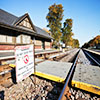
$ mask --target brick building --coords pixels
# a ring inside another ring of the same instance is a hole
[[[15,45],[24,45],[29,44],[33,42],[35,43],[35,50],[51,49],[52,48],[51,43],[52,38],[47,32],[40,28],[34,25],[31,20],[29,15],[27,14],[29,13],[27,13],[20,17],[18,17],[7,12],[1,9],[0,10],[0,50],[13,50]]]

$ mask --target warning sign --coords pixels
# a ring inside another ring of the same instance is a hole
[[[24,62],[26,65],[29,61],[29,57],[30,56],[26,55],[24,57]]]
[[[15,50],[16,64],[16,78],[17,82],[21,81],[26,78],[33,73],[34,73],[34,56],[33,52],[34,54],[33,49],[33,45],[27,45],[25,46],[16,46]]]

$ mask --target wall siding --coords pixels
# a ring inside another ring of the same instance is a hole
[[[0,50],[14,50],[14,47],[16,46],[12,45],[0,45]]]
[[[35,40],[35,45],[40,45],[41,46],[42,45],[42,41],[38,40]]]
[[[35,44],[35,49],[42,49],[42,46],[36,45]]]

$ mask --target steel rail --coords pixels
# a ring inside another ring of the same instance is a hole
[[[93,58],[90,54],[85,51],[85,52],[96,64],[100,66],[100,63]]]
[[[66,81],[64,85],[63,89],[58,99],[59,100],[67,100],[66,95],[66,90],[68,89],[68,85],[70,81],[71,78],[76,66],[78,59],[79,55],[79,51],[81,50],[79,50],[76,55],[75,61],[74,62],[70,69],[69,74],[67,76]]]

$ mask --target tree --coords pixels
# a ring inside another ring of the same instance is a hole
[[[73,47],[75,48],[79,48],[79,43],[78,39],[73,39]]]
[[[52,5],[47,9],[49,9],[49,13],[47,14],[46,18],[48,22],[47,28],[48,26],[50,29],[50,33],[51,31],[52,36],[54,39],[53,45],[56,46],[60,45],[59,44],[59,40],[60,41],[62,35],[61,30],[62,23],[61,23],[63,16],[63,10],[64,12],[62,4],[57,4],[59,5],[54,4]]]
[[[82,47],[83,48],[88,48],[89,47],[89,43],[85,43]]]
[[[73,44],[73,40],[72,35],[73,37],[74,33],[72,33],[72,21],[73,23],[72,19],[66,19],[63,25],[62,32],[63,33],[62,38],[63,44],[64,42],[66,46],[72,46]]]
[[[93,47],[95,46],[97,49],[98,44],[100,44],[100,35],[97,36],[89,41],[89,42],[84,44],[82,47],[86,48]]]
[[[95,46],[99,44],[100,44],[100,35],[99,35],[95,37],[93,42]]]

